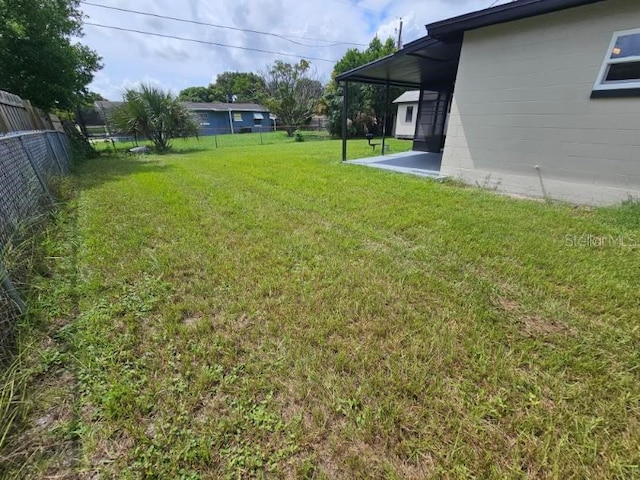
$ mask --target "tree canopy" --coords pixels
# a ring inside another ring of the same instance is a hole
[[[193,86],[182,90],[179,92],[178,99],[182,101],[193,102],[210,102],[212,98],[212,93],[209,87],[199,86]]]
[[[82,100],[87,93],[87,85],[92,81],[94,73],[101,68],[99,55],[80,43],[72,43],[71,38],[82,36],[82,14],[79,9],[79,0],[0,0],[0,83],[0,88],[30,100],[34,105],[47,110],[55,108],[62,109],[69,109]]]
[[[267,98],[265,102],[271,112],[277,115],[280,124],[284,124],[288,135],[291,136],[296,128],[309,121],[315,112],[323,93],[322,84],[311,75],[309,62],[303,59],[296,64],[290,64],[277,60],[263,76]]]
[[[215,82],[206,87],[204,86],[195,86],[186,88],[179,93],[179,99],[183,101],[202,102],[218,102],[259,103],[264,99],[265,91],[265,86],[262,77],[254,73],[248,72],[225,72],[218,75]]]
[[[332,134],[337,135],[341,134],[342,92],[334,80],[336,76],[347,71],[396,52],[396,46],[392,38],[388,38],[384,44],[377,36],[370,43],[366,50],[361,51],[355,48],[348,50],[345,54],[336,64],[332,73],[332,79],[327,88],[323,99],[329,118],[329,129]],[[354,135],[360,135],[366,132],[379,133],[382,127],[382,116],[385,109],[385,95],[382,88],[373,85],[357,84],[350,84],[347,105],[347,117],[352,120],[349,134]],[[394,88],[391,93],[387,110],[391,111],[391,102],[395,96],[399,95],[400,90]]]
[[[127,89],[123,95],[123,104],[115,109],[112,115],[113,122],[125,133],[143,136],[151,140],[159,152],[167,151],[171,146],[171,140],[176,137],[197,135],[199,126],[193,114],[175,97],[170,93],[150,85],[143,85],[136,89]]]
[[[210,86],[213,101],[247,103],[260,103],[264,96],[265,90],[265,86],[263,78],[256,74],[251,72],[225,72],[218,75],[215,83]]]

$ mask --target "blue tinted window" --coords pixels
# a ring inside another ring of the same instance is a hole
[[[632,34],[628,35],[619,36],[614,47],[611,55],[611,59],[622,58],[636,56],[640,56],[640,34]]]

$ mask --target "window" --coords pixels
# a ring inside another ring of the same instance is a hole
[[[413,118],[413,106],[407,106],[406,110],[405,119],[405,123],[411,123]]]
[[[591,98],[621,96],[640,96],[640,29],[615,32],[598,75]]]
[[[242,113],[233,113],[233,120],[236,122],[241,122],[243,120],[242,115]]]
[[[210,124],[210,122],[208,120],[208,115],[205,113],[196,113],[200,126],[209,126]]]
[[[261,126],[264,118],[265,117],[261,114],[263,113],[253,113],[254,122],[254,126]]]

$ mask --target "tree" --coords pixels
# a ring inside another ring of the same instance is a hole
[[[310,63],[304,59],[293,65],[277,60],[264,75],[264,80],[267,97],[265,102],[271,112],[278,116],[280,123],[284,125],[288,136],[292,136],[296,128],[308,121],[314,114],[323,93],[322,84],[310,75]]]
[[[87,47],[78,43],[72,43],[71,38],[82,36],[82,14],[79,8],[79,0],[0,0],[0,85],[0,89],[9,91],[29,100],[35,105],[46,110],[54,108],[63,109],[71,109],[87,92],[86,87],[92,81],[94,73],[101,68],[99,56]]]
[[[254,103],[258,103],[263,99],[265,92],[265,86],[263,78],[254,73],[238,72],[225,72],[218,75],[215,83],[209,86],[212,100],[223,102]]]
[[[111,118],[118,128],[127,133],[146,137],[152,141],[159,152],[164,152],[170,149],[172,139],[181,136],[197,136],[199,126],[195,117],[179,100],[170,93],[149,85],[142,84],[138,89],[127,89],[123,95],[123,104],[115,109]]]
[[[210,88],[206,87],[198,86],[189,87],[180,91],[178,97],[179,101],[194,102],[210,102],[212,99],[212,93]]]
[[[341,59],[336,63],[332,75],[332,79],[327,88],[323,99],[329,118],[329,131],[334,135],[340,135],[342,130],[342,90],[335,81],[336,76],[347,71],[396,52],[396,47],[393,39],[389,38],[384,44],[376,37],[370,43],[367,50],[349,49]],[[372,85],[350,83],[347,104],[347,117],[352,120],[349,135],[361,135],[367,132],[379,134],[382,126],[382,116],[385,109],[385,94],[382,88]],[[400,94],[402,90],[397,88],[391,88],[389,102],[386,106],[388,112],[392,107],[391,101]]]

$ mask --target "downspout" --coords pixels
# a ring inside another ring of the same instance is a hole
[[[347,158],[347,110],[348,88],[348,81],[345,80],[343,88],[342,122],[342,161],[345,162]]]
[[[231,134],[235,134],[234,133],[233,121],[232,112],[230,108],[228,112],[229,116],[229,121],[231,132]]]
[[[390,86],[388,81],[386,85],[385,98],[383,118],[382,141],[381,147],[382,155],[383,157],[385,154],[385,145],[386,127],[388,110],[389,94]]]

